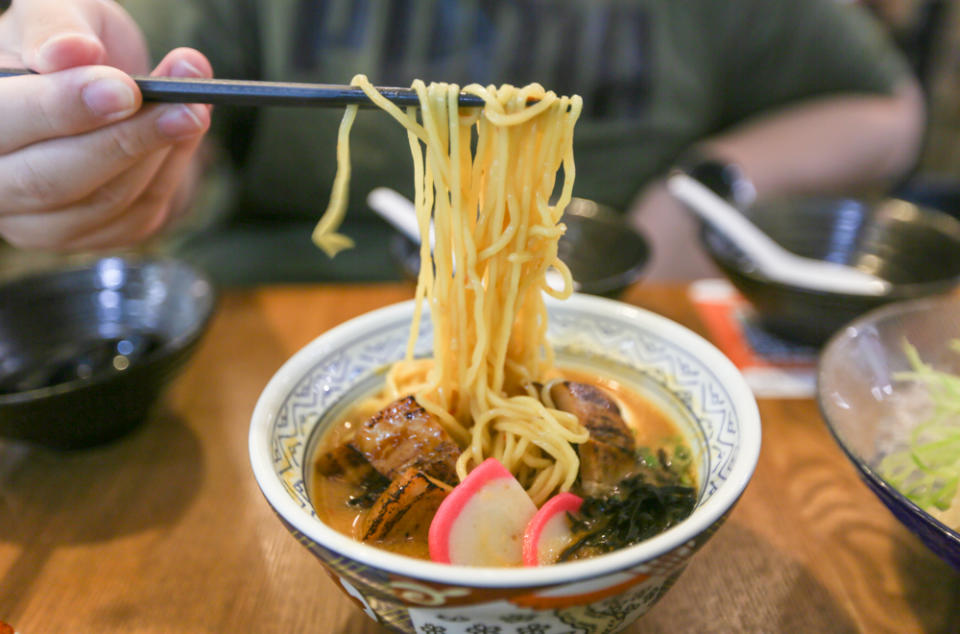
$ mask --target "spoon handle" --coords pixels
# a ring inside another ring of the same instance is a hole
[[[885,295],[891,288],[891,283],[872,274],[847,265],[802,257],[785,249],[764,233],[735,208],[699,181],[681,172],[675,172],[668,177],[667,184],[669,191],[702,219],[710,223],[739,248],[764,275],[776,281],[816,291],[875,296]]]

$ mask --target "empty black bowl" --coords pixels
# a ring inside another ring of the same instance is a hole
[[[570,269],[578,292],[611,297],[617,296],[632,283],[639,279],[650,257],[650,247],[644,236],[628,224],[626,217],[611,208],[586,199],[574,198],[566,208],[562,220],[567,230],[558,243],[558,256]],[[407,275],[415,279],[419,269],[419,247],[402,235],[397,235],[391,246],[394,255]]]
[[[42,273],[0,286],[0,437],[63,449],[86,447],[115,439],[144,420],[161,393],[189,357],[205,329],[215,305],[215,293],[207,277],[184,263],[173,259],[108,257],[83,267]]]
[[[705,223],[701,235],[706,249],[716,264],[754,307],[764,328],[787,339],[819,346],[844,325],[864,313],[885,303],[944,293],[954,288],[960,280],[960,221],[947,214],[891,198],[875,204],[848,198],[801,198],[755,205],[744,214],[781,246],[801,256],[854,266],[877,275],[893,283],[891,292],[881,297],[853,295],[814,290],[771,280],[758,271],[748,259],[718,231]]]

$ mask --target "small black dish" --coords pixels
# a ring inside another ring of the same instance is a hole
[[[892,291],[882,297],[825,292],[774,281],[765,276],[723,235],[707,224],[702,227],[701,238],[709,255],[728,278],[754,307],[763,328],[786,339],[819,347],[834,333],[853,319],[882,304],[949,292],[960,282],[960,221],[947,214],[895,199],[888,199],[875,204],[851,198],[798,198],[755,205],[744,212],[749,219],[776,242],[796,255],[854,266],[878,275],[892,283]]]
[[[629,224],[623,215],[610,208],[586,199],[573,198],[567,207],[561,220],[567,228],[558,245],[558,256],[570,269],[578,292],[615,298],[640,277],[649,260],[651,252],[647,239]],[[414,280],[417,276],[420,263],[419,246],[398,233],[391,242],[391,251],[406,275]]]
[[[25,441],[57,449],[74,449],[100,444],[122,436],[145,419],[160,395],[193,352],[216,306],[214,289],[207,277],[179,260],[159,258],[107,257],[82,267],[49,271],[0,285],[0,438]]]

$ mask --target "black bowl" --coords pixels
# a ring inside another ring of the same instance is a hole
[[[754,307],[764,328],[789,340],[819,346],[844,325],[862,314],[883,304],[948,292],[960,282],[960,221],[947,214],[891,198],[876,204],[849,198],[804,198],[755,205],[744,214],[781,246],[801,256],[854,266],[876,274],[892,283],[892,291],[881,297],[855,295],[820,291],[774,281],[761,274],[746,257],[720,233],[707,224],[703,225],[701,236],[707,251],[722,271]]]
[[[62,449],[81,448],[116,439],[145,419],[159,396],[191,354],[204,331],[215,306],[215,293],[207,277],[180,261],[170,259],[109,257],[80,268],[46,272],[0,285],[0,437]]]
[[[650,257],[650,247],[644,236],[629,225],[625,217],[610,208],[585,199],[574,198],[566,208],[562,220],[567,228],[558,245],[558,256],[569,268],[574,279],[577,291],[602,296],[615,297],[639,278]],[[390,246],[405,274],[415,279],[419,270],[419,247],[402,235],[397,235]]]

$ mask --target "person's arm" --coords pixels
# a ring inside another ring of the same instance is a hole
[[[753,118],[697,145],[699,152],[736,164],[752,182],[759,198],[806,193],[853,192],[871,188],[883,190],[893,185],[913,167],[920,151],[925,125],[925,109],[923,96],[917,84],[911,80],[906,80],[890,95],[847,94],[814,98]]]
[[[910,82],[893,96],[853,96],[823,97],[764,115],[695,146],[696,153],[735,164],[750,181],[758,199],[795,194],[836,192],[850,195],[869,190],[886,191],[911,168],[920,147],[924,122],[924,104],[918,88]],[[684,280],[722,275],[699,245],[698,223],[667,190],[662,180],[646,189],[632,212],[632,224],[645,233],[654,246],[652,259],[645,272],[646,279],[661,281]]]
[[[101,0],[16,0],[0,17],[0,66],[31,68],[39,74],[0,79],[0,236],[13,245],[25,248],[66,249],[92,249],[133,243],[155,232],[169,220],[182,185],[189,179],[196,150],[210,122],[209,108],[201,105],[143,106],[140,92],[127,74],[149,72],[147,50],[138,28],[118,4]],[[178,49],[169,53],[152,72],[158,75],[211,77],[213,73],[205,57],[193,49]]]
[[[909,83],[893,96],[853,96],[823,97],[762,116],[695,146],[695,153],[735,164],[752,183],[754,195],[761,199],[793,194],[838,192],[852,194],[870,189],[884,192],[906,173],[913,164],[920,146],[924,123],[922,95],[914,84]],[[696,220],[668,192],[662,181],[649,186],[635,208],[632,221],[654,244],[654,256],[645,273],[652,280],[683,280],[721,275],[698,244]]]
[[[712,87],[713,131],[680,151],[680,159],[699,154],[736,164],[753,183],[758,198],[801,193],[855,193],[870,189],[885,191],[913,167],[922,145],[925,124],[924,99],[905,62],[884,33],[864,13],[832,0],[741,0],[737,2],[698,4],[702,13],[715,28],[701,30],[704,53],[710,67],[701,79]],[[697,222],[668,192],[662,180],[649,185],[633,210],[632,221],[652,239],[654,256],[646,274],[652,279],[686,279],[719,273],[698,245]]]
[[[926,119],[923,95],[905,60],[876,20],[861,8],[830,0],[744,0],[723,10],[722,38],[714,43],[723,53],[714,90],[718,109],[717,132],[697,141],[696,148],[736,163],[753,181],[759,197],[810,192],[855,192],[865,188],[889,188],[915,164],[921,148]]]

